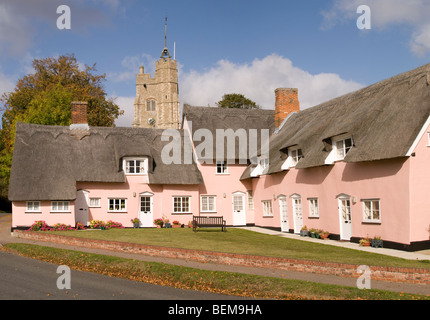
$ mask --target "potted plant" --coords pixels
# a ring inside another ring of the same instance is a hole
[[[154,223],[157,227],[158,228],[162,228],[164,224],[164,223],[163,219],[159,218],[157,219],[156,220],[155,218]]]
[[[310,234],[311,233],[307,230],[307,226],[306,225],[302,227],[300,232],[300,236],[309,236]]]
[[[137,218],[133,218],[135,219],[131,219],[132,224],[133,222],[133,227],[135,228],[139,228],[140,224],[140,220]]]
[[[379,248],[383,248],[383,241],[380,236],[375,236],[371,241],[371,246],[376,248],[381,247]]]
[[[366,237],[359,240],[359,245],[362,246],[370,246],[371,244],[371,239],[368,237]]]
[[[175,228],[180,228],[181,226],[180,222],[176,220],[172,222],[172,227]]]
[[[310,231],[310,234],[312,238],[319,238],[319,233],[320,231],[314,228],[312,228],[308,231]]]
[[[330,239],[328,238],[330,234],[330,233],[326,231],[321,230],[321,232],[319,234],[320,238],[323,239]]]

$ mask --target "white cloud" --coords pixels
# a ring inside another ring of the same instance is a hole
[[[134,119],[134,105],[135,97],[131,97],[121,96],[115,98],[115,103],[119,106],[120,110],[124,110],[124,114],[120,116],[116,119],[115,124],[118,127],[131,127]]]
[[[301,109],[307,108],[341,95],[363,87],[363,85],[356,82],[341,79],[339,75],[331,73],[322,73],[314,75],[293,65],[292,60],[273,54],[261,59],[256,59],[250,64],[234,64],[225,60],[219,61],[216,66],[205,72],[191,71],[180,76],[180,102],[198,106],[214,106],[217,101],[221,100],[223,95],[227,93],[240,93],[259,104],[263,109],[274,109],[275,98],[274,89],[283,87],[298,88]]]
[[[368,0],[364,2],[360,0],[334,0],[332,6],[329,10],[321,12],[323,19],[322,29],[333,28],[336,24],[357,19],[360,15],[356,13],[357,7],[360,5],[365,4],[371,8],[371,19],[372,29],[380,30],[397,26],[407,26],[412,28],[410,40],[410,48],[412,52],[420,56],[430,53],[430,21],[428,17],[430,16],[430,1],[426,0]]]

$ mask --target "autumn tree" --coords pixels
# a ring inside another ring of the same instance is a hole
[[[232,93],[234,94],[225,94],[220,101],[216,103],[218,107],[225,108],[232,108],[251,109],[259,109],[260,107],[253,101],[247,98],[242,94]]]
[[[0,100],[4,105],[3,109],[2,128],[0,132],[0,196],[4,196],[8,186],[15,134],[15,129],[17,121],[46,125],[70,125],[71,117],[71,101],[88,101],[88,125],[93,126],[114,126],[114,121],[122,112],[112,99],[107,97],[103,84],[106,75],[97,75],[95,66],[85,66],[85,70],[80,69],[77,59],[72,55],[64,55],[57,58],[34,59],[33,64],[34,72],[19,79],[15,89],[11,92],[3,94]]]

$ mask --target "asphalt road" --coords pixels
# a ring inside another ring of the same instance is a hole
[[[0,300],[7,300],[91,300],[118,300],[122,299],[133,300],[214,300],[220,299],[225,300],[239,298],[230,296],[207,293],[197,291],[178,289],[110,277],[94,273],[71,270],[70,289],[57,289],[57,279],[63,280],[65,272],[57,273],[57,265],[44,262],[1,251],[0,252]]]

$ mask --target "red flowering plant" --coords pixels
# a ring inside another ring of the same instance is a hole
[[[29,231],[50,231],[51,229],[46,223],[45,221],[39,220],[40,221],[35,221],[28,230]]]

